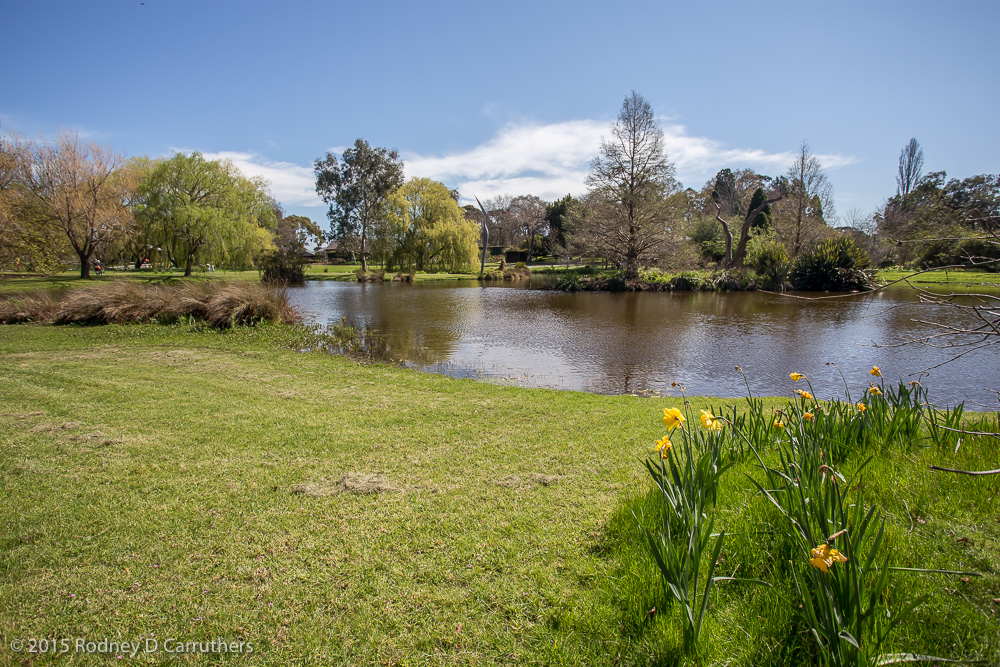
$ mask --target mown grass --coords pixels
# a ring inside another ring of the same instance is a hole
[[[652,502],[642,461],[662,433],[661,410],[679,401],[502,387],[297,351],[304,336],[297,327],[236,328],[226,333],[175,326],[54,327],[24,325],[0,327],[0,526],[1,662],[21,660],[8,649],[11,639],[41,637],[227,639],[251,641],[255,653],[238,658],[244,664],[515,664],[590,665],[706,664],[763,665],[809,664],[812,643],[795,617],[787,563],[794,545],[772,527],[777,517],[748,480],[760,473],[749,459],[726,475],[717,523],[729,533],[719,573],[766,578],[776,588],[722,587],[710,606],[701,655],[683,658],[677,607],[664,606],[660,584],[638,535],[631,512]],[[957,453],[925,447],[890,448],[869,465],[864,482],[887,516],[894,565],[981,572],[980,578],[927,575],[893,575],[889,596],[901,602],[929,591],[933,598],[894,636],[891,649],[997,662],[1000,601],[1000,513],[998,477],[968,478],[927,470],[929,463],[964,469],[996,468],[996,444],[966,440]],[[32,656],[32,664],[92,664],[88,656]],[[694,408],[734,404],[740,400],[693,398]],[[161,663],[162,655],[139,655],[139,663]]]

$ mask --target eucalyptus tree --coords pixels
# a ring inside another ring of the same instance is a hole
[[[316,191],[329,206],[328,216],[331,223],[331,231],[334,237],[343,240],[357,239],[363,272],[368,270],[369,238],[388,196],[403,184],[403,163],[397,151],[371,146],[359,137],[352,148],[344,150],[342,158],[328,152],[325,157],[315,161]]]
[[[602,141],[599,154],[592,162],[587,184],[591,188],[588,199],[593,210],[587,232],[610,256],[624,266],[626,279],[637,279],[640,266],[661,256],[670,237],[671,210],[666,198],[678,189],[675,165],[669,161],[665,151],[663,133],[648,102],[634,91],[624,101],[617,122],[612,126],[610,139]]]

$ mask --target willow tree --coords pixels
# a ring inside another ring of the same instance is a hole
[[[669,239],[671,210],[666,198],[679,187],[675,177],[676,166],[669,161],[665,151],[663,133],[648,102],[634,91],[625,99],[617,121],[611,130],[611,139],[602,141],[599,156],[592,161],[587,183],[591,190],[589,199],[593,204],[592,222],[587,231],[598,245],[624,266],[626,279],[637,279],[640,266],[661,257]]]
[[[467,218],[444,184],[424,178],[413,178],[389,196],[385,213],[390,244],[393,249],[390,256],[393,266],[418,270],[446,270],[450,272],[471,271],[474,267],[478,254],[479,226]]]
[[[157,165],[143,185],[143,203],[139,214],[153,229],[172,262],[184,266],[186,277],[191,275],[195,261],[250,266],[258,254],[271,246],[271,230],[275,223],[273,201],[267,191],[267,183],[260,179],[248,179],[229,161],[209,161],[197,152],[188,155],[179,153]]]

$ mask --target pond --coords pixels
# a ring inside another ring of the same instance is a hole
[[[843,396],[845,386],[834,361],[846,377],[855,401],[872,378],[867,371],[878,364],[887,380],[919,380],[930,389],[931,401],[943,405],[971,399],[996,409],[996,396],[985,389],[1000,389],[1000,347],[979,351],[934,369],[949,356],[945,351],[925,346],[874,347],[931,331],[930,326],[913,320],[946,321],[951,309],[920,303],[910,290],[884,291],[873,295],[819,300],[750,292],[605,293],[597,292],[570,293],[522,287],[481,286],[477,281],[405,284],[316,281],[290,291],[292,301],[309,323],[332,324],[344,318],[354,326],[367,326],[386,337],[393,355],[401,357],[407,365],[443,374],[525,386],[585,391],[604,394],[639,394],[678,395],[674,382],[684,387],[687,394],[730,397],[747,395],[743,377],[734,367],[741,366],[755,395],[789,395],[797,386],[788,377],[792,371],[807,374],[819,398]]]

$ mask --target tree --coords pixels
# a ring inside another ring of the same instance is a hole
[[[897,176],[897,194],[905,200],[907,196],[920,180],[924,160],[923,151],[915,137],[911,138],[909,142],[902,150],[900,154]]]
[[[195,152],[190,155],[179,153],[157,165],[143,185],[142,206],[137,215],[155,230],[156,238],[172,262],[185,267],[185,276],[191,275],[195,261],[225,262],[236,265],[250,266],[260,253],[271,246],[272,229],[276,222],[272,199],[267,190],[266,180],[245,178],[231,161],[208,161],[199,153]]]
[[[729,169],[723,169],[717,175],[711,197],[717,209],[716,220],[722,225],[724,236],[724,251],[723,264],[724,268],[742,268],[745,259],[751,230],[764,230],[770,227],[773,213],[771,205],[779,201],[784,197],[787,185],[784,179],[776,179],[774,188],[770,194],[765,193],[763,187],[757,187],[750,198],[740,230],[740,236],[737,247],[733,251],[733,235],[729,224],[721,215],[739,215],[743,208],[741,188],[737,185],[736,178]]]
[[[567,232],[571,224],[570,220],[576,210],[580,205],[579,201],[568,194],[565,197],[546,206],[545,222],[549,230],[545,245],[546,251],[550,254],[567,254]]]
[[[990,227],[1000,216],[1000,175],[981,174],[963,179],[948,179],[946,172],[932,172],[922,177],[905,198],[900,193],[888,200],[878,221],[879,235],[893,244],[898,264],[914,262],[923,266],[936,266],[958,264],[968,261],[991,261],[1000,257],[995,235]]]
[[[626,279],[635,279],[642,264],[655,260],[664,253],[669,231],[669,209],[665,198],[678,188],[674,165],[667,158],[663,143],[663,134],[647,101],[634,91],[624,101],[619,117],[611,131],[611,139],[602,141],[599,155],[592,161],[587,183],[590,188],[593,211],[589,232],[615,259],[624,265]]]
[[[345,150],[341,160],[331,153],[327,153],[325,158],[316,160],[314,164],[316,176],[316,191],[330,207],[328,215],[334,237],[343,240],[352,237],[357,238],[363,271],[367,271],[368,239],[373,226],[380,214],[379,208],[384,205],[386,198],[403,184],[403,164],[396,150],[371,146],[359,137],[352,148]]]
[[[820,235],[819,230],[826,225],[825,217],[834,217],[833,189],[824,172],[821,163],[811,152],[810,146],[804,141],[800,145],[798,156],[787,171],[789,212],[790,221],[786,221],[786,236],[791,238],[793,255],[797,256],[808,242]]]
[[[515,245],[519,241],[517,224],[514,218],[512,209],[513,197],[505,194],[487,200],[483,203],[487,213],[487,224],[492,245],[506,247]]]
[[[391,235],[391,266],[419,270],[446,270],[450,272],[470,271],[476,263],[479,237],[479,226],[467,218],[444,184],[425,178],[415,178],[410,180],[389,197],[386,208],[387,225]]]
[[[81,264],[81,278],[89,278],[91,260],[100,245],[127,231],[132,216],[123,204],[122,181],[114,176],[123,164],[122,158],[110,148],[81,140],[78,135],[62,132],[54,143],[34,142],[15,139],[11,148],[16,155],[14,159],[14,179],[21,219],[55,230],[68,241]]]
[[[546,236],[546,203],[538,197],[533,195],[522,195],[514,198],[511,203],[511,213],[515,224],[519,232],[527,241],[528,262],[532,260],[535,236]]]

